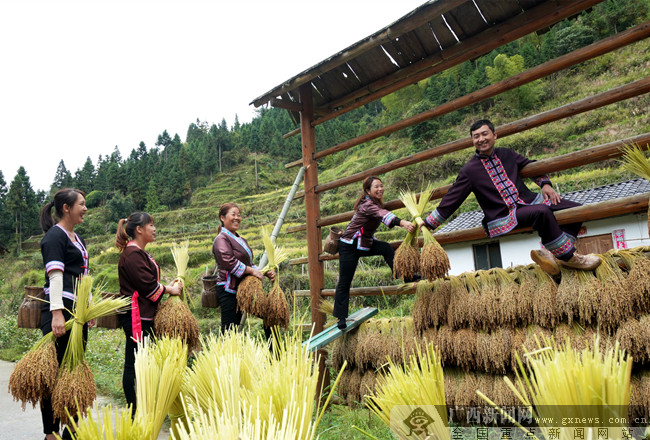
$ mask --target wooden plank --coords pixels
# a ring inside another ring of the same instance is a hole
[[[589,97],[501,126],[499,130],[499,137],[506,136],[562,119],[613,103],[650,92],[650,76],[633,82],[593,96]],[[473,146],[469,137],[454,141],[383,164],[379,166],[319,185],[314,190],[319,193],[360,181],[371,175],[378,175],[432,158]]]
[[[430,21],[430,25],[433,33],[444,50],[448,48],[457,44],[458,42],[446,24],[442,16],[439,16],[434,18]]]
[[[390,134],[476,103],[495,96],[520,86],[617,49],[650,36],[650,21],[636,27],[607,38],[512,76],[506,79],[463,96],[421,113],[341,143],[332,147],[319,151],[314,155],[317,159],[333,154]],[[302,162],[292,162],[286,166],[299,166]]]
[[[337,339],[346,333],[360,326],[362,323],[378,313],[378,309],[376,308],[366,307],[349,315],[347,322],[347,328],[344,330],[339,330],[336,324],[330,327],[318,334],[313,336],[307,340],[301,345],[311,351],[317,350],[325,346],[331,342]]]
[[[351,288],[350,293],[351,296],[381,296],[385,295],[390,296],[405,295],[414,294],[417,284],[418,283],[409,283],[397,285]],[[322,296],[333,297],[335,294],[335,289],[324,289],[320,292]],[[294,293],[296,297],[302,297],[309,296],[308,290],[295,290]]]
[[[627,145],[636,144],[643,149],[649,149],[650,139],[650,132],[639,135],[565,154],[537,161],[528,165],[521,170],[521,177],[531,177],[543,174],[548,174],[584,165],[612,159],[622,156],[620,148]],[[319,222],[320,227],[338,224],[350,220],[354,214],[353,210],[322,218]],[[452,186],[451,184],[435,188],[430,200],[442,198]],[[403,203],[399,200],[391,200],[384,203],[385,209],[392,210],[403,208]],[[287,228],[286,233],[298,232],[306,229],[306,225],[303,224]]]
[[[517,0],[475,0],[476,6],[480,12],[490,24],[494,24],[504,22],[513,16],[523,12],[523,11]]]
[[[436,37],[433,32],[429,23],[427,23],[413,30],[414,36],[422,47],[427,57],[435,53],[439,53],[441,49]]]

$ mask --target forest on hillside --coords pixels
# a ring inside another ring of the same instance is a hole
[[[156,145],[148,146],[142,142],[124,158],[117,149],[94,160],[89,156],[84,165],[73,172],[66,167],[64,157],[60,161],[49,191],[35,191],[24,168],[20,167],[11,181],[0,172],[0,251],[19,253],[24,239],[41,233],[38,218],[41,205],[61,187],[76,187],[86,192],[88,208],[101,208],[99,216],[90,224],[80,225],[86,237],[105,233],[120,219],[136,209],[155,213],[186,206],[197,191],[213,183],[219,175],[230,172],[243,163],[254,163],[255,185],[247,189],[252,194],[274,189],[258,183],[257,175],[265,173],[276,175],[275,185],[289,185],[293,179],[282,165],[301,156],[300,136],[282,137],[296,127],[286,110],[261,108],[251,122],[242,124],[236,119],[230,127],[224,118],[218,124],[197,120],[189,125],[183,142],[178,134],[171,135],[166,131],[158,135]],[[436,75],[317,127],[317,148],[326,148],[397,120],[427,110],[643,22],[650,16],[650,0],[608,0],[573,18],[559,23],[542,34],[531,34],[483,56]],[[553,98],[557,91],[545,83],[552,79],[544,78],[471,106],[412,127],[397,135],[407,142],[411,151],[399,151],[407,154],[428,147],[434,138],[437,143],[453,140],[456,130],[451,130],[470,116],[498,109],[499,113],[515,119]],[[612,68],[611,58],[603,57],[601,62],[577,66],[573,70],[587,69],[584,76],[595,78]],[[440,169],[438,178],[444,178],[455,171]],[[264,170],[258,163],[264,162]]]

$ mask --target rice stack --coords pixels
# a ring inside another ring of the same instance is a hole
[[[613,252],[611,251],[601,255],[601,264],[595,271],[596,276],[600,282],[600,299],[598,311],[599,323],[602,329],[611,334],[615,332],[617,327],[631,315],[634,308],[634,298],[632,293],[626,289],[627,285],[625,281],[625,277],[618,264],[613,257]]]

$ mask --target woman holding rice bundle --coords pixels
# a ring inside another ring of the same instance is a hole
[[[82,222],[87,209],[85,202],[85,195],[82,191],[71,188],[65,188],[58,191],[50,202],[41,209],[40,224],[45,234],[40,244],[46,272],[44,292],[48,302],[43,304],[41,315],[41,329],[44,336],[52,331],[56,339],[55,344],[58,364],[62,361],[70,336],[65,329],[65,322],[71,318],[70,310],[72,310],[75,298],[74,291],[74,284],[79,277],[88,274],[88,265],[89,257],[83,239],[74,232],[74,227]],[[60,429],[61,421],[54,418],[51,397],[42,398],[40,403],[43,426],[46,440],[54,440]],[[69,428],[65,428],[62,439],[72,439]],[[53,207],[58,221],[55,225],[51,211]],[[83,334],[86,341],[88,328],[85,324]],[[77,411],[73,408],[69,408],[72,413]],[[52,374],[58,374],[54,370]]]
[[[381,255],[392,270],[395,251],[389,243],[375,239],[374,234],[381,223],[391,228],[398,225],[410,232],[415,231],[415,225],[408,221],[400,219],[383,207],[383,199],[384,187],[382,182],[378,177],[370,176],[364,180],[362,193],[354,205],[354,215],[340,239],[339,248],[339,278],[335,293],[334,310],[333,314],[338,320],[337,328],[344,330],[347,326],[346,321],[349,310],[349,298],[350,288],[360,257]]]
[[[164,293],[171,295],[181,295],[182,283],[175,279],[171,285],[165,286],[160,282],[160,267],[145,249],[148,244],[154,242],[156,230],[153,217],[146,212],[134,212],[126,219],[119,220],[116,236],[116,247],[122,251],[118,265],[118,271],[120,290],[121,295],[131,299],[131,309],[118,315],[122,327],[126,336],[124,369],[123,376],[123,387],[127,403],[132,405],[132,417],[136,412],[135,367],[135,354],[137,350],[137,341],[141,340],[143,336],[153,336],[153,321]]]
[[[273,270],[264,274],[253,263],[253,252],[245,239],[238,234],[241,221],[241,210],[235,203],[226,203],[219,208],[219,217],[221,224],[217,236],[214,241],[212,251],[218,267],[217,282],[217,294],[221,311],[221,334],[241,323],[242,314],[237,305],[237,287],[246,275],[251,275],[261,280],[265,274],[272,281],[276,278]],[[269,327],[263,329],[268,340],[272,334]]]

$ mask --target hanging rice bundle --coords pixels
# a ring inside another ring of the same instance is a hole
[[[422,333],[427,328],[432,325],[429,318],[429,303],[433,300],[434,292],[434,283],[424,280],[417,283],[416,290],[416,296],[413,308],[413,317],[415,328],[418,333]]]
[[[641,147],[635,144],[630,145],[619,149],[624,152],[624,154],[621,161],[624,169],[637,175],[647,180],[650,180],[650,162],[646,157],[644,152]],[[647,222],[649,235],[650,233],[650,207],[649,205]],[[646,143],[646,149],[649,147]]]
[[[44,397],[49,397],[53,390],[59,366],[57,360],[54,334],[51,332],[41,338],[21,359],[16,365],[9,379],[9,391],[12,395],[14,400],[22,402],[22,409],[24,410],[27,403],[31,403],[33,408]],[[66,332],[72,328],[73,321],[71,320],[65,323]]]
[[[628,268],[628,275],[625,279],[625,289],[631,294],[633,305],[633,314],[636,316],[650,312],[650,260],[647,256],[646,252],[650,251],[650,248],[644,247],[640,247],[628,250],[619,250],[618,255]]]
[[[505,326],[513,328],[518,322],[518,311],[520,299],[519,296],[519,286],[515,281],[517,273],[510,272],[501,268],[494,268],[493,270],[498,288],[498,297],[495,299],[498,305],[496,308],[497,314],[497,321],[500,326]]]
[[[451,297],[451,283],[449,279],[440,279],[434,281],[434,285],[433,294],[429,301],[427,313],[427,316],[429,324],[436,327],[447,324],[448,320],[447,315]]]
[[[157,336],[167,336],[171,338],[179,338],[186,343],[190,352],[198,350],[200,346],[198,322],[190,310],[187,292],[186,272],[189,259],[188,243],[187,241],[179,245],[173,242],[171,249],[177,272],[177,277],[182,283],[182,291],[180,296],[171,296],[161,304],[154,318],[154,330]]]
[[[632,314],[634,300],[631,292],[626,289],[625,277],[617,262],[614,258],[614,252],[610,251],[601,255],[601,264],[595,271],[596,276],[600,282],[599,290],[600,298],[598,313],[599,323],[600,327],[611,334],[623,322]]]
[[[455,328],[461,328],[468,325],[468,318],[467,309],[470,299],[470,294],[463,279],[457,276],[449,276],[450,289],[449,306],[447,310],[447,322],[450,327]]]
[[[472,295],[468,311],[470,328],[477,330],[494,328],[499,325],[500,305],[500,294],[498,281],[493,271],[480,270],[475,272],[475,280],[479,287],[474,289],[476,293]],[[465,277],[469,282],[473,278],[469,272]]]
[[[633,315],[636,316],[650,312],[650,259],[646,257],[645,253],[650,249],[645,247],[639,247],[634,249],[624,250],[619,250],[618,255],[628,268],[628,274],[624,282],[624,288],[631,296],[633,311]]]
[[[431,420],[430,428],[434,431],[432,437],[442,440],[450,438],[450,432],[447,427],[447,419],[446,410],[437,408],[444,408],[446,404],[445,397],[444,376],[439,354],[431,344],[424,351],[418,350],[403,366],[390,362],[388,372],[379,376],[377,380],[375,394],[365,399],[365,403],[379,418],[386,426],[391,426],[398,438],[406,438],[408,433],[390,423],[391,419],[398,420],[416,420],[418,408],[427,405],[436,405],[435,409],[426,412]]]
[[[254,316],[262,316],[264,312],[264,308],[266,301],[266,295],[263,288],[262,280],[252,275],[246,275],[237,286],[237,309]]]
[[[363,374],[361,379],[360,388],[360,394],[362,399],[364,399],[368,396],[372,395],[375,392],[377,380],[377,373],[375,369],[368,369]]]
[[[584,325],[588,325],[597,320],[597,315],[600,305],[603,287],[598,279],[592,271],[576,271],[577,275],[578,288],[577,295],[577,314],[580,322]]]
[[[73,317],[73,322],[68,343],[60,366],[52,394],[52,406],[55,417],[61,419],[63,423],[70,424],[68,413],[76,414],[78,410],[83,412],[91,406],[96,396],[94,378],[85,358],[83,335],[83,325],[89,321],[112,313],[129,305],[128,298],[104,297],[99,293],[104,289],[99,288],[91,295],[93,279],[89,276],[83,276],[76,282],[75,289],[76,299],[72,313]]]
[[[537,265],[534,265],[532,271],[536,280],[535,285],[529,287],[532,297],[533,322],[545,328],[551,328],[559,321],[558,292],[558,286],[552,278]]]
[[[136,381],[136,396],[138,404],[134,418],[138,424],[145,427],[146,435],[143,440],[155,440],[158,436],[163,423],[173,404],[179,395],[187,362],[187,347],[181,339],[164,336],[154,341],[147,338],[139,343],[135,361]]]
[[[516,298],[514,306],[514,326],[528,325],[531,321],[533,317],[534,302],[534,297],[537,292],[537,280],[532,271],[532,265],[522,267],[522,266],[516,267],[512,275],[517,285],[516,290]]]
[[[454,363],[466,371],[470,371],[475,369],[479,366],[477,356],[478,348],[477,348],[479,332],[469,329],[460,329],[453,331],[451,337],[453,341],[453,355]]]
[[[261,271],[265,273],[275,270],[276,276],[269,294],[265,298],[262,308],[263,308],[262,316],[264,323],[267,327],[280,326],[284,328],[288,328],[290,316],[289,309],[285,294],[280,286],[279,279],[279,265],[287,259],[288,255],[284,248],[280,248],[276,247],[266,229],[262,227],[262,237],[268,260],[268,264]]]
[[[348,349],[346,357],[359,368],[365,368],[365,365],[374,362],[377,357],[377,351],[381,349],[382,342],[381,333],[382,319],[368,319],[360,326],[356,332],[356,337],[351,343]]]
[[[445,277],[450,269],[450,264],[448,256],[442,247],[435,238],[429,229],[422,229],[424,242],[420,258],[421,277],[431,280]],[[411,214],[418,228],[424,223],[422,219],[426,211],[426,206],[433,192],[433,186],[429,183],[421,193],[417,202],[415,194],[402,193],[401,199]]]
[[[618,343],[603,354],[596,348],[587,348],[581,351],[574,350],[567,342],[558,346],[552,338],[537,342],[537,350],[527,353],[527,367],[518,356],[517,378],[514,383],[508,378],[504,379],[508,385],[517,395],[522,405],[531,407],[534,417],[539,419],[539,426],[544,436],[549,439],[550,429],[557,429],[557,422],[549,424],[545,420],[556,421],[571,418],[575,420],[591,419],[608,420],[609,428],[626,425],[628,405],[630,401],[630,378],[632,366],[631,360],[619,347]],[[559,439],[573,439],[574,428],[562,428]],[[584,438],[597,438],[596,428],[584,426]],[[497,406],[484,393],[478,392],[481,397],[492,406]],[[598,346],[599,342],[595,341],[594,346]],[[515,421],[516,425],[524,429]]]
[[[578,276],[579,271],[568,269],[562,265],[560,266],[561,274],[561,281],[557,289],[557,303],[558,311],[564,316],[565,316],[569,324],[572,324],[574,317],[578,317],[578,306],[580,287]]]
[[[413,233],[409,232],[406,237],[397,249],[394,257],[393,274],[395,278],[410,279],[412,279],[414,275],[420,272],[420,264],[419,257],[420,255],[417,248],[417,239],[418,230],[416,229]]]
[[[647,315],[639,320],[635,318],[631,318],[622,323],[618,328],[616,332],[615,339],[620,342],[621,348],[625,350],[633,358],[635,362],[644,363],[650,360],[650,319]]]

